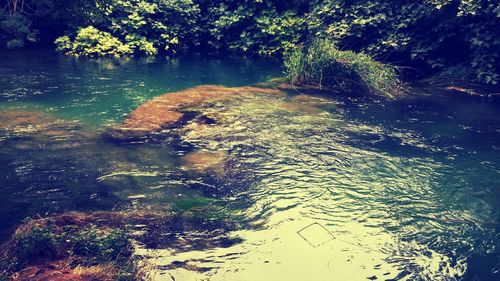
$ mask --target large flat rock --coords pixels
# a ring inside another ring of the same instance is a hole
[[[181,91],[172,93],[168,93],[153,99],[141,105],[131,112],[127,118],[120,124],[111,128],[108,133],[112,138],[120,140],[135,139],[147,136],[162,130],[178,123],[182,120],[186,111],[193,107],[207,106],[214,103],[225,102],[239,97],[257,95],[277,95],[282,96],[286,94],[280,90],[268,88],[248,86],[244,87],[228,87],[213,85],[203,85]]]

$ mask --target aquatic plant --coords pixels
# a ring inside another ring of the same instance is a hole
[[[340,89],[348,91],[367,91],[375,94],[387,96],[394,96],[400,92],[400,83],[395,67],[375,61],[370,56],[363,53],[357,53],[350,51],[343,51],[337,48],[333,42],[329,40],[320,39],[315,41],[309,46],[296,48],[285,57],[285,74],[290,82],[294,85],[304,86],[308,85],[317,87],[320,89]]]

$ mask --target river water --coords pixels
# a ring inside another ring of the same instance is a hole
[[[218,116],[219,122],[201,125],[194,120],[187,120],[180,134],[132,142],[118,142],[105,137],[107,128],[121,122],[134,108],[156,96],[205,84],[214,84],[234,87],[254,84],[280,76],[280,63],[269,59],[194,56],[175,58],[105,60],[70,58],[43,51],[0,54],[0,175],[0,233],[3,241],[25,217],[70,211],[163,210],[185,215],[202,214],[208,222],[195,230],[185,229],[176,233],[183,246],[148,247],[139,245],[137,251],[149,268],[150,278],[159,280],[500,280],[500,105],[498,101],[413,86],[408,96],[395,100],[338,95],[332,96],[289,94],[285,96],[253,96],[198,109],[206,116]],[[204,154],[208,159],[225,158],[224,168],[201,169],[185,159],[192,153]]]

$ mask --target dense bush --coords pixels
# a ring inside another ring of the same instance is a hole
[[[130,44],[125,44],[113,36],[109,33],[100,31],[92,26],[88,26],[88,27],[80,29],[74,39],[72,40],[67,36],[63,36],[56,39],[57,50],[65,53],[69,55],[83,55],[92,57],[103,56],[112,56],[116,57],[133,54],[135,46]],[[155,52],[149,51],[153,54]]]
[[[400,89],[396,70],[392,67],[373,60],[371,57],[362,53],[355,53],[351,51],[340,51],[330,40],[317,40],[307,47],[303,48],[297,48],[285,57],[285,66],[287,77],[293,85],[311,85],[321,88],[339,88],[345,91],[368,92],[386,96],[392,96],[398,93]]]
[[[203,49],[224,50],[246,53],[254,53],[264,55],[273,55],[280,54],[296,45],[303,40],[306,27],[306,20],[300,12],[300,3],[291,2],[284,4],[277,1],[264,2],[260,1],[216,1],[188,0],[176,1],[154,0],[145,1],[141,0],[124,1],[120,0],[112,0],[97,7],[103,16],[103,20],[95,27],[108,37],[112,37],[129,47],[133,53],[152,55],[159,53],[175,53],[185,50]],[[76,40],[81,30],[74,36],[64,37],[56,41],[59,49],[69,54],[86,55],[90,53],[94,54],[96,50],[92,44],[93,52],[80,52],[81,48],[68,52],[67,45],[82,46]],[[118,51],[108,50],[100,55],[122,54]]]
[[[283,52],[292,48],[305,39],[306,21],[304,14],[308,6],[302,1],[289,1],[285,2],[277,1],[242,1],[227,0],[223,1],[200,1],[204,17],[203,25],[207,27],[208,33],[203,36],[210,47],[222,50],[229,50],[244,53],[251,53],[263,55],[271,55],[282,54]]]
[[[22,15],[18,14],[9,14],[4,11],[0,10],[0,42],[2,46],[11,49],[19,48],[24,46],[26,41],[35,42],[37,41],[37,31],[30,28],[30,24],[28,18]]]
[[[13,48],[21,47],[45,38],[66,35],[56,42],[59,50],[75,55],[124,55],[130,53],[152,55],[160,53],[172,54],[183,51],[206,50],[226,51],[267,55],[280,55],[300,45],[322,38],[332,40],[341,49],[363,52],[372,56],[401,65],[413,67],[427,74],[460,69],[461,76],[465,80],[494,85],[500,83],[500,5],[494,0],[318,0],[311,1],[299,0],[223,0],[219,1],[201,0],[74,0],[0,0],[2,9],[0,13],[0,46]],[[93,38],[77,39],[84,33],[90,31],[94,34]],[[106,46],[104,39],[110,39],[114,43]],[[17,8],[13,9],[13,3],[18,3]]]
[[[0,0],[0,48],[17,48],[36,44],[52,43],[55,38],[71,27],[91,25],[102,21],[104,15],[99,11],[98,7],[110,0],[74,0],[70,1],[64,0]]]
[[[473,76],[467,78],[483,83],[494,84],[499,82],[500,24],[500,6],[496,0],[432,0],[428,1],[402,0],[356,0],[350,1],[335,0],[331,1],[318,1],[309,15],[311,32],[316,36],[333,39],[340,47],[360,51],[364,51],[375,56],[402,62],[413,62],[416,66],[428,65],[433,69],[438,70],[454,65],[461,65]]]
[[[161,0],[153,0],[149,1],[137,0],[127,1],[115,0],[102,7],[106,19],[100,28],[107,28],[107,30],[131,47],[134,52],[142,53],[148,55],[153,55],[161,51],[165,51],[170,53],[174,53],[194,43],[201,29],[197,24],[200,13],[198,6],[190,0],[169,1]]]

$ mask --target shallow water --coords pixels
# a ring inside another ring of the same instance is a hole
[[[198,119],[187,120],[180,134],[166,134],[159,139],[128,143],[112,141],[102,135],[107,127],[119,122],[138,105],[158,95],[202,84],[248,85],[279,76],[280,65],[272,60],[191,56],[177,59],[79,60],[44,52],[27,54],[0,54],[0,110],[42,111],[59,120],[30,127],[25,131],[5,130],[0,134],[0,219],[4,236],[26,216],[67,211],[161,209],[187,215],[202,215],[209,222],[195,230],[185,229],[177,234],[182,246],[148,248],[143,246],[139,248],[154,280],[494,280],[499,278],[500,174],[500,105],[494,101],[420,88],[412,90],[408,97],[395,101],[337,96],[308,98],[292,93],[287,96],[254,96],[196,109],[206,117],[217,116],[215,123],[200,124]],[[190,166],[185,156],[198,151],[219,155],[226,160],[222,168],[202,169]]]

